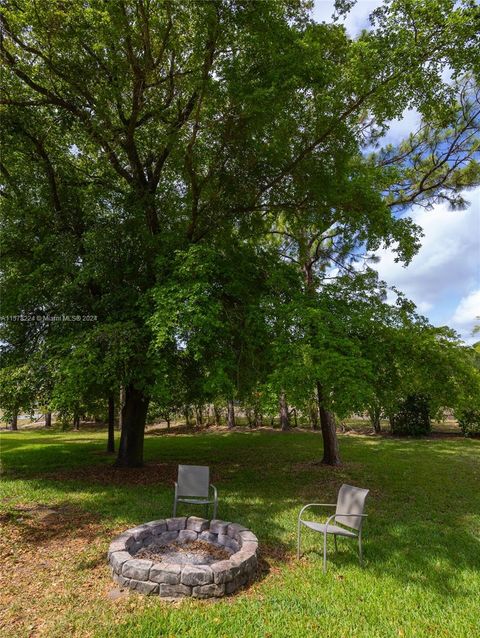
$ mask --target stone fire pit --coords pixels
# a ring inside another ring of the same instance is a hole
[[[257,566],[258,541],[255,535],[242,525],[218,520],[208,520],[193,516],[162,519],[150,522],[125,531],[110,544],[108,558],[114,580],[123,587],[128,587],[141,593],[172,597],[192,596],[198,598],[218,597],[234,592],[254,578]]]

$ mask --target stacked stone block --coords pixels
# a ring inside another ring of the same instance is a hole
[[[165,597],[175,597],[192,596],[198,598],[220,597],[232,593],[254,579],[257,567],[258,540],[254,534],[242,525],[219,520],[208,520],[192,516],[162,519],[144,524],[126,531],[116,538],[109,547],[108,558],[114,580],[121,585],[145,594],[155,594]],[[150,560],[136,559],[133,555],[141,548],[151,544],[166,545],[175,542],[190,542],[198,539],[232,551],[229,559],[215,562],[210,565],[177,564],[164,562],[156,563]]]

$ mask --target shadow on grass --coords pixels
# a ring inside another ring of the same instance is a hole
[[[100,517],[94,513],[72,505],[68,500],[53,505],[35,504],[16,506],[11,506],[9,510],[0,515],[0,522],[6,531],[7,527],[15,533],[16,542],[28,545],[44,544],[45,542],[58,540],[62,541],[67,537],[92,539],[98,536],[100,529]]]
[[[459,576],[459,571],[480,570],[480,549],[471,520],[480,513],[474,468],[478,472],[478,445],[471,441],[385,440],[357,437],[342,438],[341,442],[345,463],[341,468],[329,468],[317,464],[320,453],[318,437],[307,433],[276,437],[254,432],[249,436],[236,434],[214,437],[152,437],[147,439],[147,467],[136,470],[119,470],[109,465],[85,465],[99,447],[95,444],[51,444],[18,451],[30,488],[36,490],[53,489],[60,500],[51,508],[69,508],[74,497],[76,515],[69,518],[82,534],[82,527],[99,521],[111,527],[121,521],[127,526],[170,515],[176,467],[179,462],[210,465],[213,481],[219,490],[221,517],[250,527],[259,536],[264,577],[279,566],[292,562],[295,549],[296,517],[301,506],[307,502],[335,502],[339,486],[345,482],[371,488],[366,510],[369,516],[365,529],[365,570],[377,578],[392,577],[400,588],[414,583],[442,597],[455,597],[467,591]],[[340,552],[336,554],[329,549],[329,571],[358,570],[357,543],[340,540]],[[304,546],[309,562],[316,560],[321,571],[321,535],[310,533]],[[41,540],[26,526],[25,535],[34,543]],[[54,533],[60,539],[65,528],[60,524]],[[205,515],[203,510],[178,513]],[[112,538],[106,534],[105,547]],[[54,456],[45,462],[47,452]],[[19,524],[10,518],[9,524]]]

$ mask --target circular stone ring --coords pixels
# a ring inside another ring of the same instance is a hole
[[[210,520],[192,516],[171,518],[149,522],[127,530],[112,541],[109,547],[108,558],[114,580],[120,585],[145,594],[154,594],[164,597],[177,597],[192,596],[198,598],[220,597],[234,592],[254,579],[257,568],[258,541],[256,536],[244,526],[220,520]],[[230,558],[207,564],[183,564],[134,558],[135,554],[142,548],[151,545],[166,545],[177,543],[191,542],[197,540],[210,543],[216,548],[221,547],[230,553]]]

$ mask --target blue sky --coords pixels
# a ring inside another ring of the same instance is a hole
[[[480,187],[466,193],[465,197],[470,204],[465,211],[451,211],[443,204],[435,206],[429,211],[414,206],[409,215],[423,228],[424,236],[421,249],[407,268],[395,262],[393,252],[387,249],[378,251],[380,262],[375,266],[381,278],[390,285],[394,285],[415,302],[419,311],[430,319],[434,325],[448,325],[458,331],[466,342],[471,343],[478,340],[480,336],[472,337],[472,330],[480,311]],[[360,30],[369,26],[368,17],[372,10],[382,3],[377,0],[359,0],[343,22],[351,36],[357,35]],[[420,120],[416,111],[404,112],[403,118],[392,122],[384,142],[395,144],[417,128]],[[313,15],[317,21],[329,21],[334,9],[334,0],[315,0]]]

